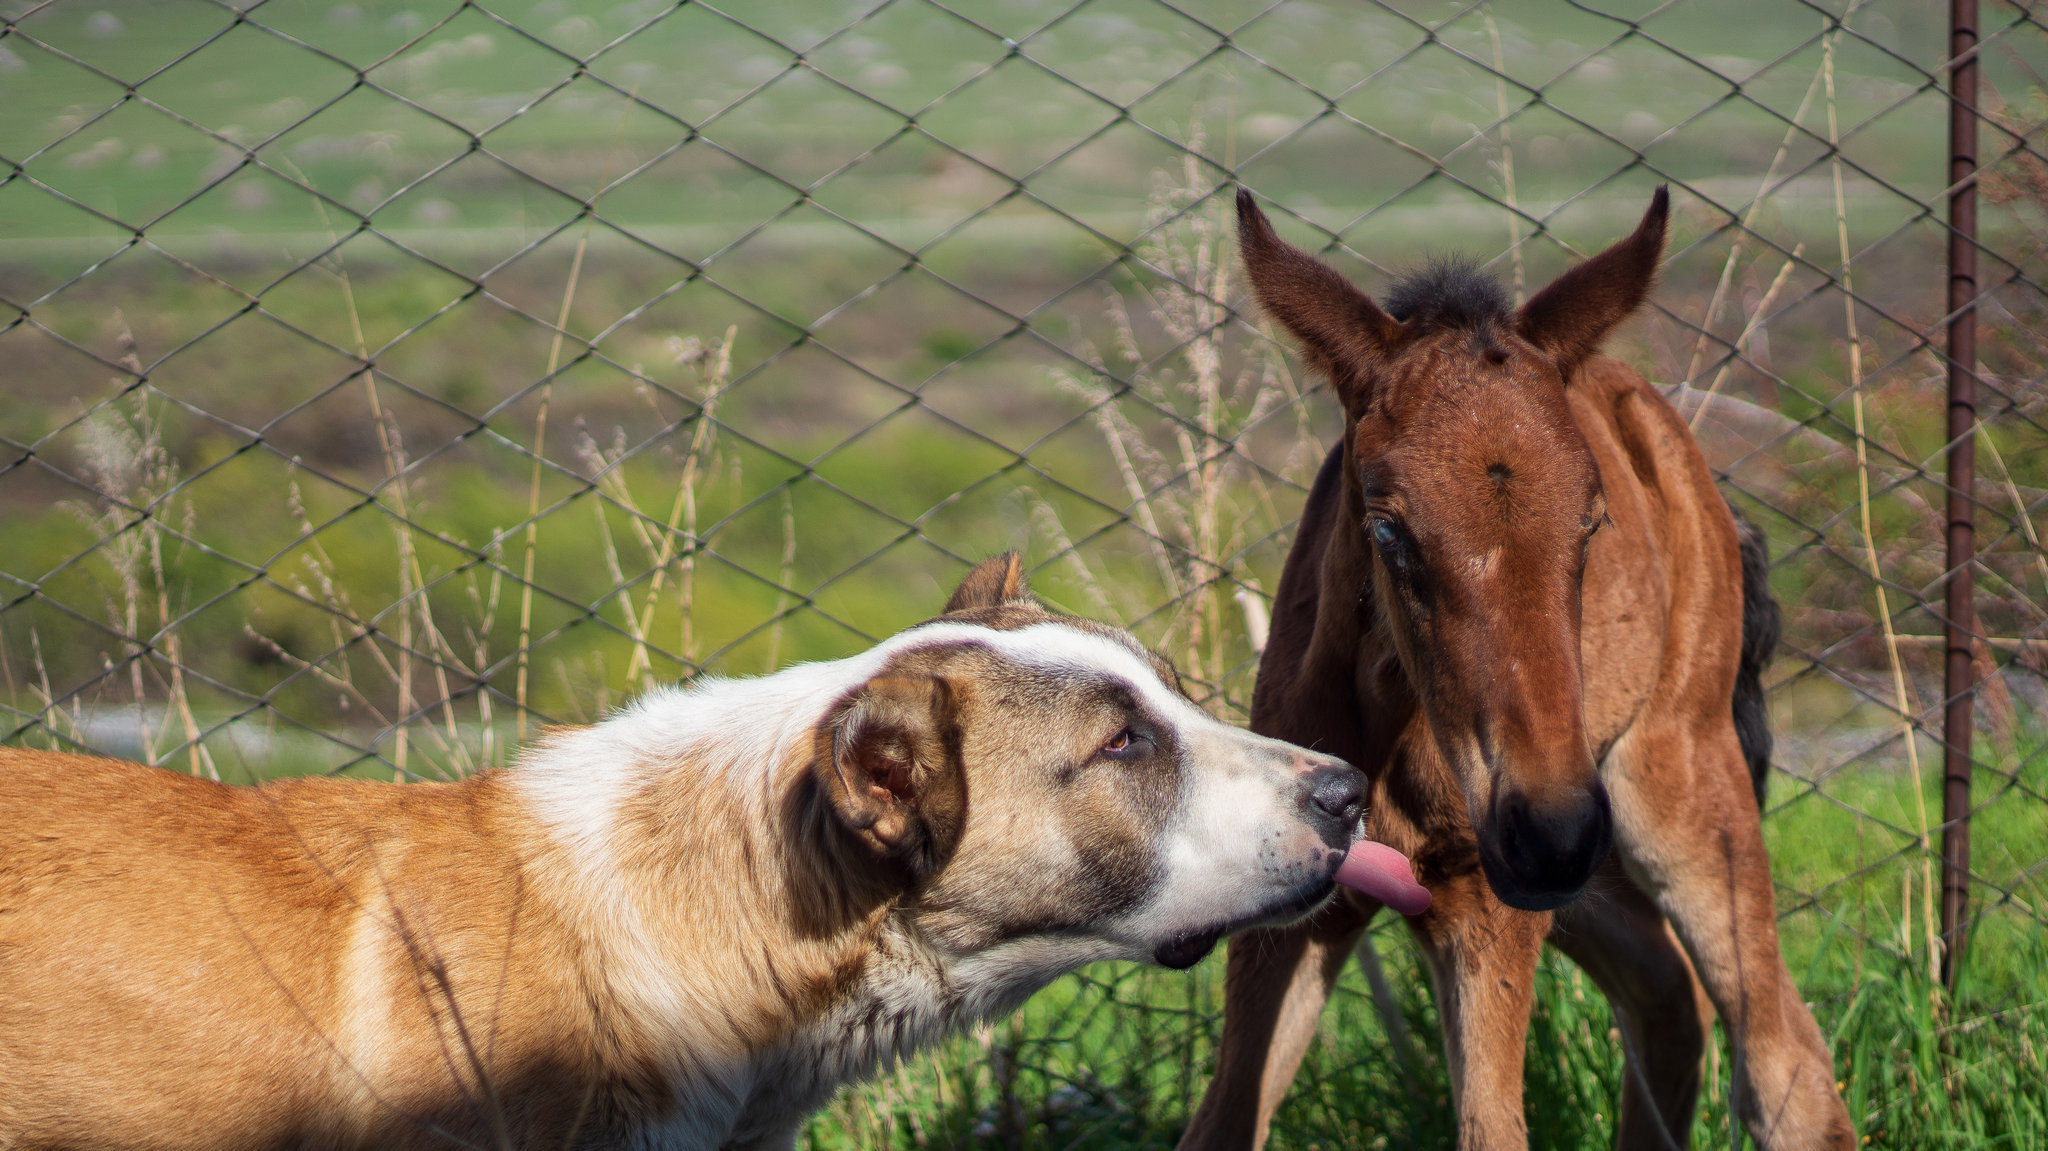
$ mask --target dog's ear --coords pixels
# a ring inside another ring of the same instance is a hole
[[[824,796],[840,822],[877,855],[902,861],[914,874],[931,874],[952,854],[964,823],[967,799],[961,755],[956,694],[945,678],[926,675],[896,675],[873,678],[843,699],[823,729],[813,771]]]
[[[1605,336],[1644,302],[1654,281],[1665,242],[1669,213],[1669,187],[1658,187],[1649,208],[1634,233],[1559,276],[1525,304],[1515,320],[1520,334],[1551,357],[1568,382],[1576,365],[1595,352]]]
[[[978,563],[967,575],[948,601],[944,610],[946,614],[978,608],[994,607],[1013,602],[1029,602],[1032,598],[1025,582],[1021,556],[1014,552],[1007,552]]]

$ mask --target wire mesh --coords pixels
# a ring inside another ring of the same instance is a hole
[[[0,652],[7,741],[113,753],[234,781],[302,771],[433,778],[506,762],[538,724],[591,719],[648,683],[844,655],[933,612],[968,562],[1007,546],[1027,552],[1039,591],[1068,609],[1125,622],[1178,659],[1205,706],[1240,719],[1300,495],[1339,417],[1251,309],[1235,273],[1224,210],[1239,182],[1271,204],[1281,231],[1372,286],[1433,250],[1483,256],[1519,296],[1626,230],[1659,182],[1674,188],[1674,240],[1655,305],[1613,348],[1668,390],[1736,503],[1771,534],[1787,640],[1768,681],[1780,747],[1765,826],[1774,843],[1822,844],[1779,866],[1788,948],[1839,936],[1921,966],[1935,961],[1943,550],[1946,30],[1936,11],[1891,0],[1605,0],[1596,4],[1238,0],[770,0],[722,8],[692,1],[0,1]],[[2048,252],[2048,40],[2032,6],[1995,5],[1984,20],[1980,277],[1977,774],[1970,927],[1985,939],[2040,929],[2048,838],[2042,721],[2048,594],[2044,252]],[[1214,1024],[1191,991],[1183,1012],[1205,1037]]]

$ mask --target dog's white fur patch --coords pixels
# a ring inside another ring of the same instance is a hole
[[[967,1023],[1013,1009],[1045,983],[1090,961],[1115,958],[1148,960],[1160,940],[1258,910],[1272,902],[1272,886],[1258,884],[1263,851],[1272,855],[1277,827],[1311,841],[1270,770],[1298,750],[1220,723],[1171,687],[1141,653],[1115,638],[1054,621],[1008,630],[941,620],[903,632],[870,650],[841,660],[798,665],[762,679],[701,679],[686,687],[652,690],[598,726],[552,733],[512,776],[540,821],[569,853],[584,913],[602,917],[618,992],[652,1026],[681,1025],[704,1010],[681,995],[612,857],[621,803],[673,770],[721,780],[737,820],[762,825],[771,817],[778,772],[811,756],[815,732],[834,703],[876,676],[897,657],[936,645],[976,644],[1019,667],[1121,683],[1153,720],[1171,725],[1185,761],[1202,769],[1183,773],[1178,811],[1154,846],[1166,878],[1143,905],[1092,934],[1029,936],[954,955],[893,920],[885,927],[858,992],[799,1029],[782,1048],[691,1075],[694,1104],[666,1125],[659,1145],[690,1146],[723,1129],[723,1139],[782,1141],[784,1126],[825,1101],[832,1091]],[[1299,868],[1319,867],[1323,852],[1312,841],[1293,845]]]
[[[767,804],[771,771],[803,748],[833,702],[879,673],[893,658],[922,647],[978,642],[1021,666],[1116,675],[1157,714],[1185,723],[1243,735],[1208,716],[1166,685],[1144,658],[1113,639],[1052,621],[1010,631],[954,622],[937,622],[908,630],[862,653],[836,661],[799,664],[767,677],[739,679],[703,677],[686,686],[653,689],[598,726],[553,735],[522,763],[516,777],[536,812],[594,873],[609,865],[608,845],[617,803],[667,768],[684,761],[705,772],[728,772],[740,784],[734,796]]]

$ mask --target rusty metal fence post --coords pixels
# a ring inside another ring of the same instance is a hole
[[[1968,897],[1975,631],[1973,594],[1976,373],[1978,74],[1978,0],[1951,0],[1950,74],[1950,121],[1947,366],[1946,638],[1941,932],[1943,981],[1953,989],[1960,966],[1961,938]]]

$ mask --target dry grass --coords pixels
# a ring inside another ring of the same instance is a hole
[[[203,741],[186,686],[181,607],[166,576],[165,550],[189,538],[190,502],[179,500],[180,468],[162,444],[161,425],[146,393],[136,392],[125,406],[108,407],[86,424],[84,469],[102,498],[97,508],[74,502],[69,510],[104,541],[100,551],[119,589],[105,600],[106,619],[126,650],[120,667],[108,660],[104,669],[109,680],[125,679],[145,763],[155,766],[184,753],[193,774],[219,779],[217,767]],[[53,693],[38,638],[35,642],[38,694],[45,713],[63,723],[65,715]],[[68,725],[74,739],[82,727],[75,695]],[[186,530],[175,533],[164,524],[164,516],[183,516]],[[152,699],[161,699],[167,715],[162,720],[150,714]],[[174,716],[183,739],[174,744],[168,726]]]
[[[1301,389],[1273,335],[1251,329],[1232,311],[1234,248],[1226,198],[1215,196],[1192,154],[1174,180],[1162,178],[1147,204],[1147,232],[1136,254],[1150,274],[1123,292],[1106,291],[1102,312],[1114,339],[1109,354],[1090,348],[1093,373],[1057,372],[1058,387],[1084,400],[1129,498],[1126,513],[1155,580],[1140,583],[1103,577],[1071,540],[1048,504],[1035,506],[1034,527],[1048,539],[1050,559],[1071,566],[1093,605],[1106,616],[1137,623],[1209,692],[1204,704],[1221,714],[1242,710],[1244,697],[1231,690],[1248,657],[1264,646],[1265,593],[1243,559],[1248,546],[1285,530],[1287,519],[1275,505],[1270,476],[1305,485],[1324,452],[1311,428]],[[1255,442],[1281,423],[1279,450]],[[1200,150],[1202,129],[1196,125],[1190,147]]]

